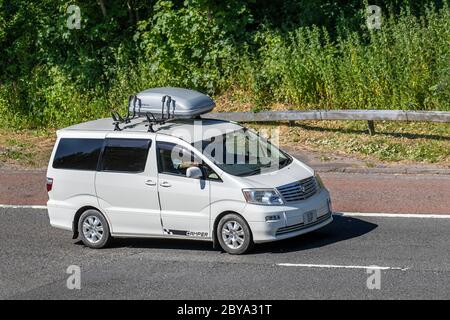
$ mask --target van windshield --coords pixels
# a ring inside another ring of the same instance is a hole
[[[237,176],[248,176],[276,170],[280,169],[288,165],[292,162],[292,158],[272,144],[258,135],[243,127],[243,129],[238,130],[193,143],[193,146],[199,150],[207,157],[215,163],[219,168],[228,173]]]

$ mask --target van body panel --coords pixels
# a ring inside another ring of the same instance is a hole
[[[49,199],[47,203],[48,210],[51,224],[68,230],[72,230],[72,226],[75,214],[82,207],[87,206],[98,207],[98,203],[94,186],[95,176],[95,171],[72,170],[58,169],[49,169],[46,176],[54,178],[52,190],[48,193]]]
[[[309,177],[314,175],[314,171],[310,168],[305,165],[302,165],[298,160],[294,159],[291,164],[279,170],[275,170],[264,173],[257,175],[246,177],[242,177],[243,182],[248,184],[249,187],[261,188],[263,187],[272,188],[287,184],[296,180],[301,180]]]
[[[161,210],[161,220],[163,227],[164,234],[171,235],[176,235],[192,237],[211,238],[210,227],[210,180],[189,178],[185,176],[158,172],[158,188]],[[193,150],[192,146],[183,141],[178,138],[162,135],[157,135],[157,153],[158,151],[158,143],[168,143],[177,145],[194,154],[199,157],[201,157]]]
[[[47,208],[50,220],[51,226],[58,227],[67,230],[73,231],[73,223],[75,215],[78,210],[83,207],[88,207],[99,208],[98,203],[97,197],[93,195],[87,194],[80,194],[70,198],[62,200],[49,200],[47,203]]]
[[[96,184],[99,207],[105,212],[111,224],[111,230],[112,234],[126,233],[149,234],[162,234],[158,197],[157,193],[147,188],[146,182],[149,178],[144,174],[138,174],[132,175],[120,173],[104,172],[97,172]]]

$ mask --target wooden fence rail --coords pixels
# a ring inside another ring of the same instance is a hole
[[[316,110],[312,111],[265,111],[256,113],[250,112],[232,112],[210,113],[204,116],[210,118],[228,120],[240,122],[263,122],[286,121],[291,122],[305,120],[368,120],[369,134],[374,134],[375,130],[373,121],[380,121],[384,120],[393,121],[413,121],[436,122],[450,122],[450,112],[440,111],[414,111],[392,110]]]

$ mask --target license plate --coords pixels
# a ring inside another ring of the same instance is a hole
[[[309,211],[303,214],[303,218],[304,224],[309,224],[315,222],[317,219],[317,214],[316,210],[312,210],[314,211]]]

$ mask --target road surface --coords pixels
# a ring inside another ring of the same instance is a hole
[[[288,240],[256,246],[252,253],[242,256],[232,256],[213,249],[208,242],[146,239],[136,240],[128,239],[116,240],[110,248],[101,250],[88,249],[76,240],[72,240],[70,234],[50,227],[46,210],[26,208],[0,208],[0,298],[5,299],[247,299],[398,299],[402,298],[423,299],[450,299],[450,218],[426,218],[359,216],[336,216],[332,224],[316,232]],[[72,265],[80,266],[81,289],[68,290],[67,285],[67,268]],[[380,275],[379,284],[380,289],[368,289],[367,282],[372,273],[367,273],[370,266],[377,266]]]

